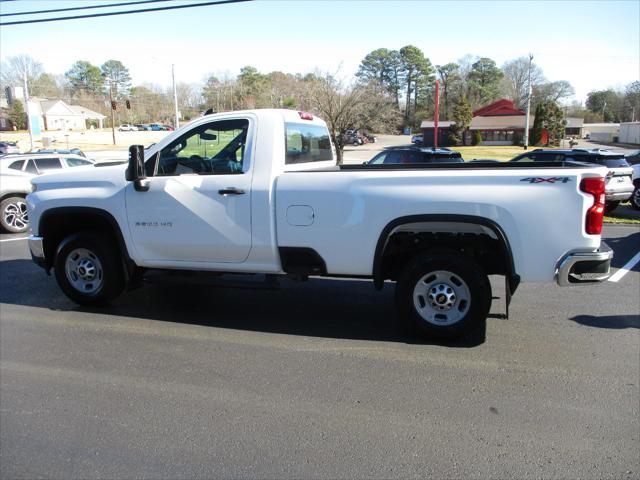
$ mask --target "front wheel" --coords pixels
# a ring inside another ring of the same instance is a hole
[[[28,227],[28,218],[27,207],[25,198],[19,197],[9,197],[0,202],[0,225],[5,232],[14,233],[22,233],[27,231]]]
[[[630,199],[631,204],[632,208],[637,209],[635,210],[640,210],[640,185],[636,186]]]
[[[424,337],[447,338],[464,337],[483,327],[491,305],[491,287],[487,276],[479,265],[471,259],[452,254],[427,254],[417,256],[411,260],[399,277],[396,288],[396,305],[401,321],[410,332]]]
[[[71,235],[61,242],[56,253],[54,267],[56,280],[63,291],[71,300],[82,305],[93,305],[104,304],[116,298],[122,291],[124,287],[124,277],[117,245],[108,239],[93,232],[80,232]]]

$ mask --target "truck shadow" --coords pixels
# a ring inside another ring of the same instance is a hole
[[[611,264],[612,267],[616,268],[620,268],[626,264],[638,251],[638,245],[640,245],[640,231],[623,237],[618,237],[602,238],[614,251],[614,255]],[[640,263],[637,263],[631,270],[636,272],[640,272]]]
[[[224,277],[212,285],[192,283],[161,282],[144,285],[138,289],[124,294],[107,307],[79,307],[65,297],[52,277],[48,277],[29,260],[8,260],[0,263],[0,302],[63,311],[69,311],[179,323],[221,328],[302,336],[439,345],[457,348],[469,348],[481,345],[485,339],[484,329],[465,339],[445,342],[423,342],[405,334],[398,324],[394,307],[394,287],[387,284],[382,292],[375,291],[370,281],[331,279],[311,279],[307,282],[294,282],[287,279],[281,280],[279,288],[264,288],[256,282],[248,285],[223,286]]]

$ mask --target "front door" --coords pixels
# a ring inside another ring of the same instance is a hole
[[[132,182],[127,186],[126,195],[127,217],[137,256],[146,264],[154,266],[173,265],[177,262],[205,262],[210,263],[243,262],[249,254],[251,247],[251,171],[249,161],[251,148],[250,119],[225,119],[196,126],[166,146],[146,162],[149,191],[136,191]]]

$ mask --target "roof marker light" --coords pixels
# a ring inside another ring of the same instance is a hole
[[[304,120],[313,120],[313,115],[309,113],[300,111],[298,113],[301,119]]]

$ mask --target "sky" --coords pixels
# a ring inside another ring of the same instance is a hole
[[[373,1],[257,0],[251,2],[109,17],[0,27],[0,59],[25,53],[40,61],[48,73],[63,74],[77,60],[87,60],[98,66],[110,59],[120,60],[129,68],[134,85],[146,82],[167,86],[171,84],[171,64],[175,64],[176,82],[201,83],[212,73],[220,78],[235,77],[243,66],[250,65],[265,73],[276,70],[287,73],[332,72],[347,80],[353,76],[365,55],[378,48],[398,49],[409,44],[418,46],[434,65],[452,62],[468,54],[492,58],[499,66],[508,60],[531,53],[549,81],[568,80],[576,90],[575,100],[584,101],[589,91],[624,86],[640,78],[640,0],[574,1]],[[30,0],[0,1],[0,14],[90,5],[98,3],[89,1]],[[146,8],[150,4],[25,17],[21,16],[0,17],[2,21]],[[171,0],[155,4],[161,6],[196,3],[204,0]],[[105,3],[117,3],[124,0],[110,0]]]

